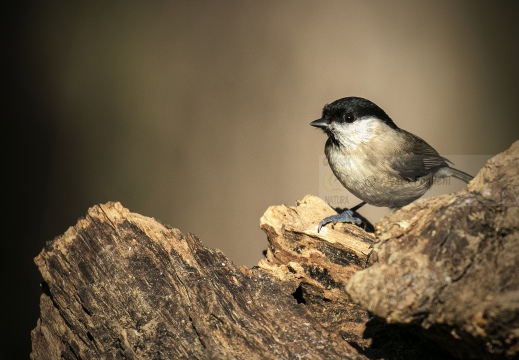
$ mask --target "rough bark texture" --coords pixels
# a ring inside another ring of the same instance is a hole
[[[316,226],[319,220],[334,213],[332,209],[320,199],[312,196],[307,196],[294,207],[280,206],[271,206],[260,220],[260,226],[267,234],[269,241],[266,258],[260,261],[259,267],[281,280],[292,284],[290,290],[299,301],[305,304],[320,321],[335,334],[360,346],[367,347],[368,343],[362,337],[366,323],[369,319],[367,312],[349,301],[344,291],[344,287],[349,278],[357,271],[365,267],[375,236],[355,226],[337,225],[334,230],[326,228],[317,233]]]
[[[319,198],[308,196],[294,206],[273,206],[265,212],[260,225],[267,235],[269,243],[265,258],[254,269],[236,268],[220,251],[207,249],[192,233],[185,235],[152,219],[130,212],[116,202],[94,207],[63,235],[50,242],[35,260],[44,279],[39,323],[32,333],[33,359],[94,359],[181,358],[292,359],[305,357],[315,359],[446,359],[456,357],[471,358],[516,358],[519,353],[519,241],[518,237],[519,143],[515,143],[512,148],[490,160],[465,191],[416,202],[379,221],[376,235],[353,225],[328,226],[316,233],[318,221],[335,212]]]
[[[237,269],[221,252],[205,248],[193,234],[185,235],[154,220],[128,211],[117,202],[90,208],[86,217],[60,237],[49,243],[35,260],[44,278],[44,292],[41,297],[41,317],[32,333],[33,348],[32,359],[136,359],[149,358],[160,359],[193,358],[202,359],[259,358],[263,359],[316,358],[358,358],[356,351],[344,341],[334,339],[312,316],[306,307],[297,303],[280,282],[258,269]]]
[[[347,286],[347,291],[355,301],[378,317],[383,318],[389,323],[416,324],[458,358],[519,358],[519,141],[506,151],[490,160],[465,190],[436,198],[416,201],[377,223],[377,239],[370,259],[372,266],[353,275]]]
[[[351,276],[367,265],[375,238],[374,234],[366,232],[359,227],[347,224],[340,224],[325,227],[317,234],[317,225],[322,218],[336,213],[325,202],[315,196],[306,196],[303,200],[297,203],[295,207],[275,206],[269,208],[260,221],[260,227],[266,232],[269,242],[266,258],[259,262],[259,267],[289,285],[287,289],[310,310],[313,315],[332,336],[346,341],[356,348],[359,353],[373,359],[449,359],[449,355],[431,341],[417,334],[415,330],[396,325],[388,325],[375,319],[362,307],[352,302],[344,289]]]

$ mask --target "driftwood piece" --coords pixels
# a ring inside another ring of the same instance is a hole
[[[40,319],[32,334],[33,349],[31,359],[142,359],[146,358],[165,359],[185,358],[190,359],[250,359],[341,358],[352,359],[363,358],[344,340],[337,341],[321,326],[304,305],[298,304],[280,282],[259,269],[237,269],[220,251],[206,249],[194,235],[185,235],[154,220],[128,211],[118,203],[110,203],[89,209],[87,216],[61,236],[50,242],[35,260],[44,279]]]
[[[366,232],[355,226],[340,224],[336,225],[335,229],[324,228],[318,234],[316,225],[321,219],[334,213],[332,209],[319,198],[312,196],[307,196],[294,207],[280,206],[273,206],[268,209],[260,220],[260,226],[267,235],[269,243],[266,254],[266,258],[259,261],[259,267],[283,281],[293,280],[294,286],[298,287],[304,284],[304,294],[328,300],[337,300],[345,298],[344,285],[353,274],[366,266],[372,245],[375,239],[374,235]]]
[[[377,240],[370,258],[371,266],[354,274],[347,286],[347,291],[355,301],[374,314],[390,323],[417,324],[430,336],[456,356],[462,358],[490,359],[519,358],[519,142],[515,142],[511,148],[488,161],[484,167],[466,189],[457,193],[430,199],[419,200],[384,218],[377,225]]]
[[[220,251],[207,249],[192,233],[185,235],[148,217],[132,213],[117,202],[96,206],[63,235],[50,242],[35,260],[44,279],[40,318],[32,334],[32,359],[158,358],[163,359],[184,358],[289,359],[305,357],[315,359],[448,359],[453,357],[514,358],[518,355],[519,318],[518,235],[518,142],[507,151],[493,158],[464,191],[454,194],[418,201],[383,219],[378,223],[376,236],[350,224],[328,226],[316,233],[318,221],[335,212],[319,198],[308,196],[292,207],[276,206],[269,208],[261,220],[261,228],[266,232],[269,243],[265,258],[254,269],[236,268]],[[450,351],[450,356],[437,343]]]
[[[338,224],[333,227],[327,226],[317,233],[317,225],[321,219],[335,213],[323,200],[314,196],[307,196],[292,207],[282,206],[273,206],[268,209],[260,220],[260,226],[267,235],[269,243],[265,259],[260,261],[259,267],[287,284],[285,288],[310,310],[315,318],[337,339],[341,339],[351,344],[362,354],[372,359],[448,359],[449,355],[432,342],[417,334],[414,329],[409,329],[396,325],[388,325],[375,319],[362,307],[352,302],[345,290],[346,285],[351,277],[367,265],[375,238],[374,234],[366,232],[361,228],[350,224]]]
[[[297,203],[295,207],[273,206],[268,209],[260,220],[260,227],[266,232],[269,242],[266,258],[260,261],[259,267],[279,279],[292,285],[289,289],[300,302],[304,303],[330,331],[359,346],[367,347],[369,343],[363,339],[365,324],[370,318],[366,311],[350,301],[344,290],[346,283],[355,272],[364,268],[367,262],[375,236],[355,226],[339,224],[333,229],[324,227],[319,234],[316,226],[321,219],[334,213],[333,209],[320,199],[312,196],[306,196],[303,200]]]

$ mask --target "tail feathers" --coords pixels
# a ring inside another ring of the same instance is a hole
[[[450,167],[446,168],[450,174],[450,176],[452,176],[467,183],[473,179],[474,177],[464,172],[454,168]]]

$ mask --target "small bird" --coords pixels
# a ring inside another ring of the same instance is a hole
[[[333,173],[345,188],[363,202],[355,206],[355,210],[366,204],[382,207],[387,207],[393,210],[408,204],[421,197],[432,185],[435,180],[452,176],[466,182],[474,178],[466,173],[449,166],[450,161],[443,157],[423,139],[398,127],[382,109],[369,100],[358,97],[344,97],[324,106],[321,118],[310,123],[314,127],[321,128],[328,136],[325,146],[325,153]],[[360,224],[361,220],[353,216],[353,212],[348,209],[339,214],[325,218],[318,224],[318,233],[327,223],[348,222]]]

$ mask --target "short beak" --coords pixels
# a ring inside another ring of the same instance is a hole
[[[316,120],[310,123],[310,125],[316,127],[324,129],[328,128],[329,124],[328,123],[325,119],[321,118],[321,119]]]

